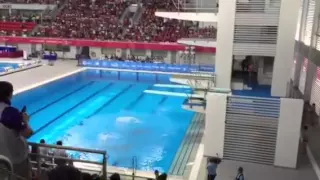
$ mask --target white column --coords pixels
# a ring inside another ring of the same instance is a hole
[[[300,75],[301,69],[302,64],[303,66],[303,61],[304,59],[299,52],[296,57],[296,61],[295,68],[294,76],[293,85],[298,87],[299,85]]]
[[[292,99],[282,98],[280,105],[280,113],[278,125],[278,129],[274,164],[276,166],[291,168],[296,168],[297,162],[299,145],[301,125],[302,118],[303,106],[304,102],[300,99]]]
[[[295,38],[297,23],[298,14],[299,6],[300,5],[299,0],[282,0],[281,5],[279,21],[277,43],[276,54],[274,62],[272,83],[271,94],[272,96],[276,96],[285,97],[287,93],[287,86],[290,79],[291,70],[294,53]]]
[[[210,93],[207,95],[206,116],[205,120],[204,143],[204,156],[215,157],[218,155],[219,157],[223,157],[224,140],[225,130],[225,122],[227,106],[227,96],[226,94],[216,93]]]
[[[303,94],[304,100],[309,101],[311,96],[311,92],[313,83],[314,77],[316,74],[317,67],[314,63],[309,60],[308,62],[306,74],[306,81],[305,88]]]
[[[218,27],[217,35],[216,56],[215,68],[216,78],[216,87],[221,88],[225,88],[230,89],[231,81],[232,64],[233,48],[234,31],[235,19],[236,4],[236,0],[223,0],[219,2],[219,11],[217,27]]]

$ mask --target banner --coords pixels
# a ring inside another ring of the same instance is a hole
[[[91,67],[107,68],[118,69],[127,69],[134,70],[151,71],[170,72],[185,73],[189,73],[198,71],[213,72],[214,72],[214,66],[204,65],[198,65],[180,64],[176,64],[154,63],[150,63],[128,62],[116,61],[102,60],[80,60],[79,63],[80,66]]]
[[[116,61],[102,60],[80,60],[79,63],[80,66],[89,67],[107,68],[118,69],[138,70],[147,71],[154,71],[167,72],[186,73],[190,73],[199,71],[210,72],[214,72],[214,66],[204,65],[190,65],[184,64],[180,65],[176,64],[155,63],[151,63],[129,62]]]
[[[23,37],[18,37],[0,36],[0,42],[16,44],[41,44],[56,45],[73,46],[77,46],[84,47],[82,46],[95,47],[109,48],[132,49],[136,49],[166,51],[185,51],[185,46],[180,44],[174,43],[158,43],[136,42],[131,42],[109,41],[100,41],[92,40],[70,39],[48,38]],[[195,46],[194,52],[209,53],[215,53],[217,48],[207,47],[203,47]]]

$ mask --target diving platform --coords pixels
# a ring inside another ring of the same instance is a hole
[[[203,90],[204,91],[214,88],[214,82],[215,78],[214,74],[210,73],[211,74],[205,73],[192,73],[194,74],[186,75],[172,75],[172,77],[170,79],[171,82],[177,83],[182,85],[186,85],[190,86],[193,90],[197,90],[199,91]]]
[[[206,102],[204,98],[190,98],[186,99],[182,106],[183,109],[199,113],[201,113],[205,114],[206,104]]]

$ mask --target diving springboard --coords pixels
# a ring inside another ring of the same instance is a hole
[[[168,84],[154,84],[155,87],[159,87],[170,88],[175,88],[186,89],[190,89],[191,87],[186,85],[182,85]]]
[[[171,78],[174,79],[181,79],[196,80],[208,80],[212,81],[214,80],[214,76],[211,74],[204,74],[196,73],[198,74],[182,75],[172,75]]]
[[[174,92],[163,91],[151,90],[145,90],[144,93],[147,93],[161,95],[171,96],[182,97],[187,97],[191,98],[189,97],[200,98],[204,98],[204,96],[203,95],[195,94],[182,93]]]

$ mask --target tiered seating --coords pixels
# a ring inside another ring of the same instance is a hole
[[[69,38],[103,39],[107,39],[122,40],[122,27],[119,23],[119,19],[123,12],[130,2],[128,1],[101,0],[97,0],[92,3],[92,1],[84,0],[77,1],[75,0],[69,2],[65,9],[59,14],[54,22],[45,24],[41,29],[40,36],[60,37]]]
[[[193,37],[202,38],[211,38],[215,37],[216,30],[212,27],[208,28],[200,29],[197,27],[198,25],[192,22],[175,20],[173,19],[164,19],[160,17],[156,17],[155,14],[156,10],[177,11],[172,1],[170,0],[165,1],[161,0],[143,0],[144,7],[144,11],[142,16],[138,25],[134,27],[128,27],[125,32],[125,39],[133,40],[138,41],[146,41],[169,42],[175,42],[179,39],[184,37],[187,38]]]
[[[1,35],[17,35],[17,36],[22,34],[23,33],[27,33],[32,31],[36,24],[37,23],[31,22],[24,22],[26,23],[20,22],[0,22],[0,27]]]
[[[155,16],[155,11],[159,9],[170,11],[176,11],[176,8],[171,0],[144,0],[143,3],[144,10],[138,25],[132,26],[127,17],[124,18],[123,24],[120,24],[119,19],[126,7],[135,2],[133,0],[129,1],[97,0],[92,3],[92,1],[84,0],[79,1],[71,0],[63,11],[59,14],[54,22],[44,24],[37,35],[40,36],[59,37],[64,38],[79,38],[105,40],[116,40],[139,41],[168,42],[175,42],[181,38],[188,38],[192,37],[201,38],[211,38],[215,37],[215,28],[211,27],[209,28],[199,29],[197,24],[191,22],[175,20],[165,19]]]

